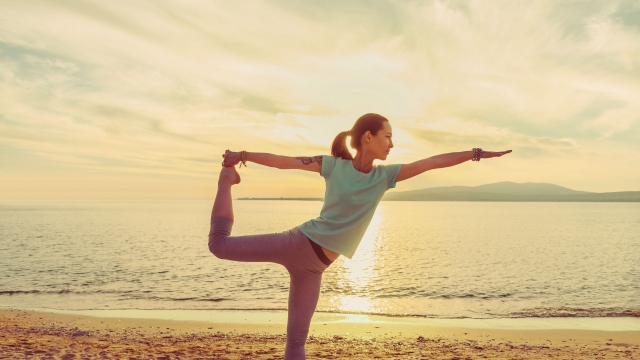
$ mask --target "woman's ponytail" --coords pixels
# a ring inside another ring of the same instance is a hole
[[[349,160],[354,159],[348,148],[346,142],[347,137],[351,135],[349,131],[343,131],[338,134],[333,141],[331,148],[331,154],[335,157],[340,157],[343,159]]]
[[[331,154],[335,157],[340,157],[346,160],[352,160],[353,157],[348,148],[346,142],[346,138],[350,136],[351,137],[350,146],[360,152],[362,145],[362,136],[368,131],[374,136],[378,134],[379,130],[383,129],[383,123],[389,120],[379,114],[369,113],[360,117],[349,131],[343,131],[336,136],[331,147]]]

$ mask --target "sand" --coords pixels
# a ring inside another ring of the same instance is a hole
[[[115,317],[102,317],[10,309],[0,310],[0,359],[269,359],[282,359],[285,343],[284,324],[280,321],[256,323],[238,318],[237,322],[185,321]],[[318,321],[315,316],[306,348],[308,359],[445,359],[450,360],[485,359],[640,359],[640,330],[616,331],[587,330],[487,329],[475,326],[466,328],[446,325],[431,321],[326,321],[321,314]]]

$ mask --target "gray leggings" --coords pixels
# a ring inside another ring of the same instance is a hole
[[[290,286],[288,306],[287,340],[284,360],[305,359],[305,352],[304,348],[311,320],[316,307],[319,296],[322,273],[329,266],[322,262],[314,250],[308,239],[297,227],[280,233],[243,236],[230,236],[233,222],[225,217],[213,217],[209,237],[209,249],[217,258],[247,262],[271,262],[283,265],[288,271],[290,275]]]

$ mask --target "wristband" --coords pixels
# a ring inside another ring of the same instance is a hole
[[[479,162],[483,155],[483,150],[480,148],[473,148],[474,154],[472,161],[476,161]]]
[[[241,150],[241,159],[240,161],[241,163],[239,167],[241,168],[243,164],[246,168],[247,167],[246,162],[246,154],[247,152],[243,150],[242,152]]]

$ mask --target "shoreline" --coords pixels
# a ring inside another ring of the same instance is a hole
[[[11,309],[0,309],[0,358],[15,358],[49,354],[50,358],[68,359],[76,356],[92,358],[157,357],[168,359],[178,358],[255,359],[281,358],[284,350],[286,323],[286,312],[228,311],[127,311],[119,310],[97,311],[42,311]],[[367,359],[382,358],[415,359],[419,358],[444,359],[472,357],[535,359],[552,357],[561,359],[584,358],[640,358],[640,318],[604,318],[562,319],[558,321],[543,321],[552,319],[431,319],[394,318],[360,315],[317,313],[312,322],[307,343],[308,358],[348,359],[353,358]],[[594,330],[606,323],[614,323],[608,327],[619,326],[619,330]]]
[[[605,331],[640,331],[640,317],[545,317],[501,318],[434,318],[410,316],[391,316],[385,315],[321,312],[314,313],[311,326],[320,324],[324,326],[337,324],[370,325],[394,327],[418,328],[427,327],[508,330],[582,330]],[[99,318],[138,319],[193,322],[201,323],[249,325],[255,326],[266,325],[286,325],[287,319],[287,312],[283,310],[143,310],[139,309],[117,310],[65,310],[41,308],[0,308],[0,312],[4,310],[19,310],[64,315]]]

